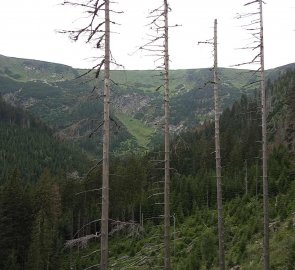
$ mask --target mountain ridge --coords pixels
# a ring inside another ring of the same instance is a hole
[[[75,79],[84,71],[64,65],[35,60],[12,58],[0,56],[0,92],[5,100],[11,104],[22,107],[41,118],[47,124],[53,127],[65,138],[72,140],[74,136],[68,132],[74,132],[84,139],[101,122],[102,106],[101,98],[103,85],[102,80],[95,81],[97,88],[93,91],[94,84],[90,73],[84,78]],[[112,83],[112,116],[125,131],[129,130],[129,135],[123,136],[124,140],[116,143],[116,149],[125,149],[128,140],[131,144],[146,148],[154,136],[159,136],[163,120],[162,105],[162,89],[155,91],[161,84],[159,71],[145,70],[131,70],[129,71],[112,71],[112,80],[116,83]],[[210,85],[211,73],[209,68],[202,69],[170,70],[171,106],[171,131],[176,132],[189,128],[193,128],[212,118],[213,112],[213,93]],[[258,80],[256,74],[248,70],[228,68],[219,68],[219,72],[221,81],[220,92],[221,105],[223,109],[232,104],[243,94],[251,96],[255,94],[256,86],[252,83]],[[295,68],[295,63],[269,70],[266,77],[271,80],[283,73],[289,68]],[[130,128],[129,124],[134,117],[139,125],[139,129]],[[91,142],[93,148],[95,153],[99,152],[100,147]],[[122,113],[128,121],[122,122]],[[89,124],[80,126],[81,122],[85,123],[85,118]],[[95,119],[95,124],[90,124],[91,119]]]

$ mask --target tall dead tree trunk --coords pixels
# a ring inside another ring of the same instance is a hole
[[[221,168],[221,163],[220,144],[219,121],[220,117],[219,98],[219,93],[218,95],[219,89],[218,69],[217,52],[217,21],[215,18],[214,25],[214,96],[215,118],[215,145],[216,167],[216,172],[217,194],[218,220],[218,227],[219,249],[219,260],[220,270],[225,270],[224,239],[224,232],[222,212],[222,191]]]
[[[263,188],[263,236],[263,252],[264,270],[270,270],[269,247],[269,206],[268,181],[267,170],[268,172],[267,163],[268,158],[267,155],[267,124],[266,120],[267,116],[266,97],[265,79],[264,58],[264,38],[263,15],[263,1],[261,0],[250,1],[243,6],[258,5],[257,11],[244,14],[238,16],[238,19],[245,18],[249,18],[256,17],[251,22],[245,25],[246,29],[251,33],[252,38],[254,37],[253,45],[243,48],[246,49],[251,49],[252,51],[259,50],[256,56],[249,62],[238,65],[253,64],[259,63],[260,80],[261,102],[261,108],[262,142],[262,166]],[[258,185],[256,181],[256,197],[258,190]]]
[[[263,10],[262,6],[263,4],[262,0],[259,0],[260,24],[260,72],[261,80],[260,84],[261,90],[261,102],[262,124],[262,161],[263,183],[263,208],[264,216],[263,220],[264,228],[263,254],[264,262],[264,270],[269,270],[269,204],[268,186],[267,167],[267,128],[266,119],[267,115],[266,108],[266,96],[265,81],[264,58],[264,40],[263,17]]]
[[[244,178],[245,182],[244,180],[245,184],[245,193],[246,197],[248,194],[248,163],[246,158],[245,161],[245,176]]]
[[[103,134],[103,155],[102,188],[102,201],[101,224],[101,255],[100,270],[106,270],[108,267],[108,231],[109,209],[109,153],[110,131],[109,133],[110,125],[110,27],[109,4],[109,0],[105,0],[105,52],[104,75],[104,101]]]
[[[163,0],[163,4],[159,7],[151,11],[148,17],[152,21],[148,24],[151,30],[157,34],[149,35],[153,38],[140,48],[149,52],[153,56],[159,57],[155,62],[161,60],[161,64],[156,67],[156,68],[161,70],[161,72],[163,83],[158,89],[164,86],[164,158],[163,160],[164,166],[164,270],[171,270],[171,249],[170,218],[170,109],[169,105],[170,101],[169,72],[169,31],[168,16],[170,9],[168,0]],[[157,195],[163,194],[163,193],[158,193]]]
[[[164,29],[165,27],[164,34],[164,100],[165,122],[165,129],[164,133],[165,141],[165,158],[164,156],[165,164],[165,176],[164,199],[164,233],[165,261],[164,263],[165,270],[170,270],[171,266],[170,259],[170,132],[169,128],[170,120],[170,114],[169,103],[170,99],[169,90],[169,62],[168,39],[168,32],[169,28],[168,23],[168,1],[164,0],[164,16],[165,24]]]
[[[99,62],[93,67],[80,76],[81,77],[86,75],[95,70],[95,79],[99,78],[102,67],[104,67],[104,89],[103,100],[104,104],[103,117],[103,147],[102,170],[102,199],[101,222],[101,253],[100,270],[106,270],[108,267],[108,232],[109,210],[109,159],[110,137],[110,58],[110,0],[105,0],[101,1],[97,0],[74,1],[64,1],[62,5],[68,5],[81,8],[89,16],[89,20],[86,20],[86,26],[79,29],[71,30],[62,30],[59,32],[68,34],[73,41],[77,41],[81,38],[85,38],[85,43],[93,44],[98,50],[103,49],[103,43],[104,45],[104,57],[98,56]],[[93,91],[98,87],[94,86]],[[96,168],[99,162],[94,168]]]

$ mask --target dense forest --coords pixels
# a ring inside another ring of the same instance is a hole
[[[31,182],[36,182],[46,167],[54,174],[64,174],[67,172],[76,172],[80,174],[85,171],[88,165],[88,158],[86,154],[81,153],[80,149],[70,144],[63,143],[54,137],[54,131],[38,119],[19,108],[14,107],[4,102],[0,95],[0,145],[1,183],[7,179],[14,170],[18,170],[24,181]]]
[[[0,194],[0,269],[22,270],[59,269],[86,269],[99,263],[99,244],[100,218],[101,167],[99,162],[92,168],[88,158],[72,145],[64,144],[54,138],[52,130],[22,110],[8,105],[0,98],[0,152],[1,179]],[[241,99],[223,111],[220,121],[221,151],[222,157],[226,263],[227,269],[260,269],[262,264],[262,194],[260,142],[261,138],[260,125],[261,119],[259,94],[251,96],[242,95]],[[214,155],[214,123],[207,119],[202,126],[175,135],[171,143],[171,198],[173,230],[172,237],[172,269],[217,269],[218,259],[215,164]],[[110,170],[110,269],[154,269],[162,264],[162,253],[163,173],[161,161],[162,146],[156,145],[148,152],[113,155]],[[270,201],[271,261],[272,269],[293,270],[295,263],[295,239],[294,235],[295,183],[294,136],[295,128],[295,71],[290,70],[274,81],[268,81],[269,185]]]

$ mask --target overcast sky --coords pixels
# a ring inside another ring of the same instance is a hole
[[[67,29],[71,28],[80,14],[78,9],[66,8],[58,5],[63,0],[18,0],[8,1],[0,0],[0,29],[1,33],[0,54],[17,57],[34,59],[66,64],[75,67],[86,68],[91,66],[90,58],[97,53],[81,43],[73,43],[65,35],[57,34],[56,29]],[[246,0],[169,0],[172,11],[169,15],[170,24],[179,24],[183,26],[170,29],[170,56],[172,69],[208,67],[212,65],[211,48],[207,46],[197,46],[198,41],[210,39],[213,35],[213,19],[218,18],[219,66],[228,67],[249,60],[252,55],[237,49],[244,46],[250,42],[247,32],[240,27],[245,21],[235,19],[236,14],[247,10],[243,6]],[[149,9],[153,9],[163,2],[161,0],[117,0],[116,9],[125,11],[118,18],[118,22],[122,25],[114,30],[121,32],[112,36],[111,48],[116,60],[127,69],[153,69],[153,58],[145,56],[143,52],[133,53],[137,48],[145,43],[147,37],[148,29],[144,26],[149,22],[146,18]],[[265,63],[267,69],[290,63],[295,61],[295,0],[268,0],[264,8],[265,42]]]

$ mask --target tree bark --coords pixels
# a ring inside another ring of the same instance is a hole
[[[110,28],[109,5],[109,0],[105,0],[105,52],[104,75],[104,113],[103,122],[104,120],[103,129],[103,152],[102,191],[102,201],[101,224],[101,255],[100,270],[106,270],[108,267],[108,231],[109,209],[109,143],[110,139],[109,135],[110,117],[110,66]]]
[[[245,183],[245,194],[247,197],[248,193],[248,168],[247,159],[245,159],[245,179],[244,177]]]
[[[215,118],[215,143],[216,165],[216,172],[217,194],[218,220],[218,226],[219,248],[219,260],[220,270],[225,270],[224,239],[224,232],[222,212],[222,192],[221,169],[221,161],[220,146],[219,123],[220,116],[219,99],[218,93],[219,91],[218,71],[217,50],[217,21],[215,18],[214,25],[214,96]]]
[[[164,41],[164,92],[165,90],[164,97],[165,123],[165,129],[164,133],[165,141],[165,176],[164,199],[164,244],[165,252],[164,264],[165,270],[171,270],[170,253],[170,136],[169,123],[170,119],[169,98],[170,100],[169,93],[169,62],[168,39],[168,30],[169,26],[168,25],[168,1],[164,0],[164,18],[165,22]]]
[[[262,124],[262,161],[263,183],[263,208],[264,216],[263,220],[264,228],[263,253],[264,265],[264,270],[269,270],[269,205],[268,207],[269,201],[268,188],[267,165],[267,128],[266,119],[267,115],[266,108],[266,95],[265,82],[264,59],[264,52],[263,19],[262,0],[259,0],[260,20],[260,62],[261,66],[260,68],[261,84],[260,82],[261,90],[261,102]]]

